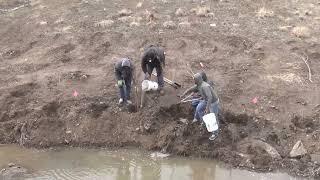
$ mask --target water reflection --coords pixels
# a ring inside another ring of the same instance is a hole
[[[240,179],[253,180],[261,180],[268,179],[281,180],[288,179],[297,180],[300,178],[294,178],[287,175],[279,173],[273,174],[260,174],[234,169],[226,169],[217,165],[215,162],[207,160],[174,158],[152,159],[148,154],[135,150],[114,151],[100,150],[89,150],[76,148],[44,151],[44,150],[25,149],[15,146],[0,146],[0,168],[11,162],[19,164],[32,170],[31,173],[23,177],[23,179],[42,180],[47,179],[76,180],[106,180],[195,180],[236,180]]]

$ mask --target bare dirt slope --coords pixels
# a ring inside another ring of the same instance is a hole
[[[0,0],[0,143],[19,143],[26,146],[45,147],[65,145],[80,146],[107,146],[111,147],[134,146],[188,156],[197,156],[215,158],[234,166],[255,170],[269,171],[278,168],[303,176],[319,177],[319,167],[316,156],[320,153],[319,135],[320,91],[320,4],[315,0],[233,1],[161,0],[137,2],[133,0],[113,1],[93,0],[70,0],[66,1],[52,0]],[[186,71],[188,63],[196,73],[201,70],[200,61],[210,78],[216,83],[222,106],[221,120],[222,128],[219,138],[214,142],[207,141],[209,135],[203,127],[181,123],[180,118],[192,119],[191,107],[187,104],[177,104],[176,95],[182,91],[166,86],[166,95],[149,94],[147,107],[136,112],[129,113],[117,106],[117,89],[114,85],[113,65],[117,58],[128,55],[134,60],[138,71],[137,79],[142,80],[139,63],[142,50],[148,44],[157,44],[165,47],[168,66],[165,73],[167,77],[183,84],[184,89],[194,83]],[[289,158],[289,153],[297,140],[301,140],[308,154],[298,159]],[[268,151],[267,145],[272,146],[280,155],[275,155]],[[307,63],[312,71],[309,78]],[[76,97],[72,96],[74,91],[80,94]],[[251,102],[256,97],[257,103]]]

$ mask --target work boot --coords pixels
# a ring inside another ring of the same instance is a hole
[[[192,123],[190,124],[193,124],[199,121],[197,119],[193,119]]]
[[[122,104],[123,103],[123,99],[121,97],[119,100],[119,104]]]
[[[164,91],[162,86],[161,88],[159,85],[158,89],[157,89],[160,94],[160,95],[164,95]]]
[[[163,87],[159,87],[158,90],[159,91],[160,95],[164,95],[165,93],[163,89]]]
[[[132,101],[128,100],[127,99],[127,104],[130,105],[132,104]]]
[[[209,138],[210,141],[214,141],[217,137],[217,134],[216,136],[214,132]]]

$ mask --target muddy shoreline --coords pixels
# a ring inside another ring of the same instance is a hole
[[[192,112],[191,108],[189,104],[174,104],[168,107],[160,107],[147,110],[149,111],[142,110],[136,113],[128,114],[127,110],[117,107],[104,109],[98,108],[98,111],[112,111],[114,115],[120,113],[127,114],[135,123],[115,118],[107,119],[103,127],[107,127],[112,131],[93,131],[93,128],[88,130],[91,132],[75,138],[77,132],[77,128],[66,130],[67,122],[60,122],[58,136],[53,137],[51,133],[45,133],[51,131],[51,127],[46,126],[46,130],[42,127],[34,128],[35,124],[30,124],[26,125],[28,137],[23,141],[23,146],[33,148],[77,147],[90,148],[109,148],[113,149],[133,147],[149,151],[157,151],[179,156],[212,159],[220,161],[233,168],[239,168],[257,172],[270,172],[279,170],[294,176],[312,177],[316,178],[319,177],[318,171],[319,165],[309,154],[296,158],[288,157],[292,147],[287,146],[287,143],[295,139],[300,135],[295,131],[290,129],[289,132],[295,132],[295,136],[291,137],[287,137],[285,142],[282,138],[288,131],[281,132],[277,132],[274,126],[267,121],[261,119],[257,120],[254,118],[244,114],[236,115],[229,112],[224,112],[220,115],[221,125],[221,129],[219,137],[213,142],[208,140],[209,134],[204,126],[197,124],[188,124],[180,120],[185,118],[189,123],[193,117],[191,113],[185,114],[185,112]],[[270,145],[279,154],[278,157],[268,151],[268,148],[264,144]],[[152,113],[152,118],[138,119]],[[152,98],[164,98],[154,94]],[[93,109],[93,112],[97,113],[97,109]],[[125,125],[127,131],[122,130]],[[86,141],[84,139],[89,137],[91,139]],[[18,143],[22,143],[19,138]],[[54,121],[58,119],[51,119]]]

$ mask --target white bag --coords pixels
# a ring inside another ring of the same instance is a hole
[[[218,130],[218,124],[217,122],[215,113],[210,113],[208,114],[203,116],[203,120],[205,123],[206,127],[208,131],[209,132],[213,132]]]

